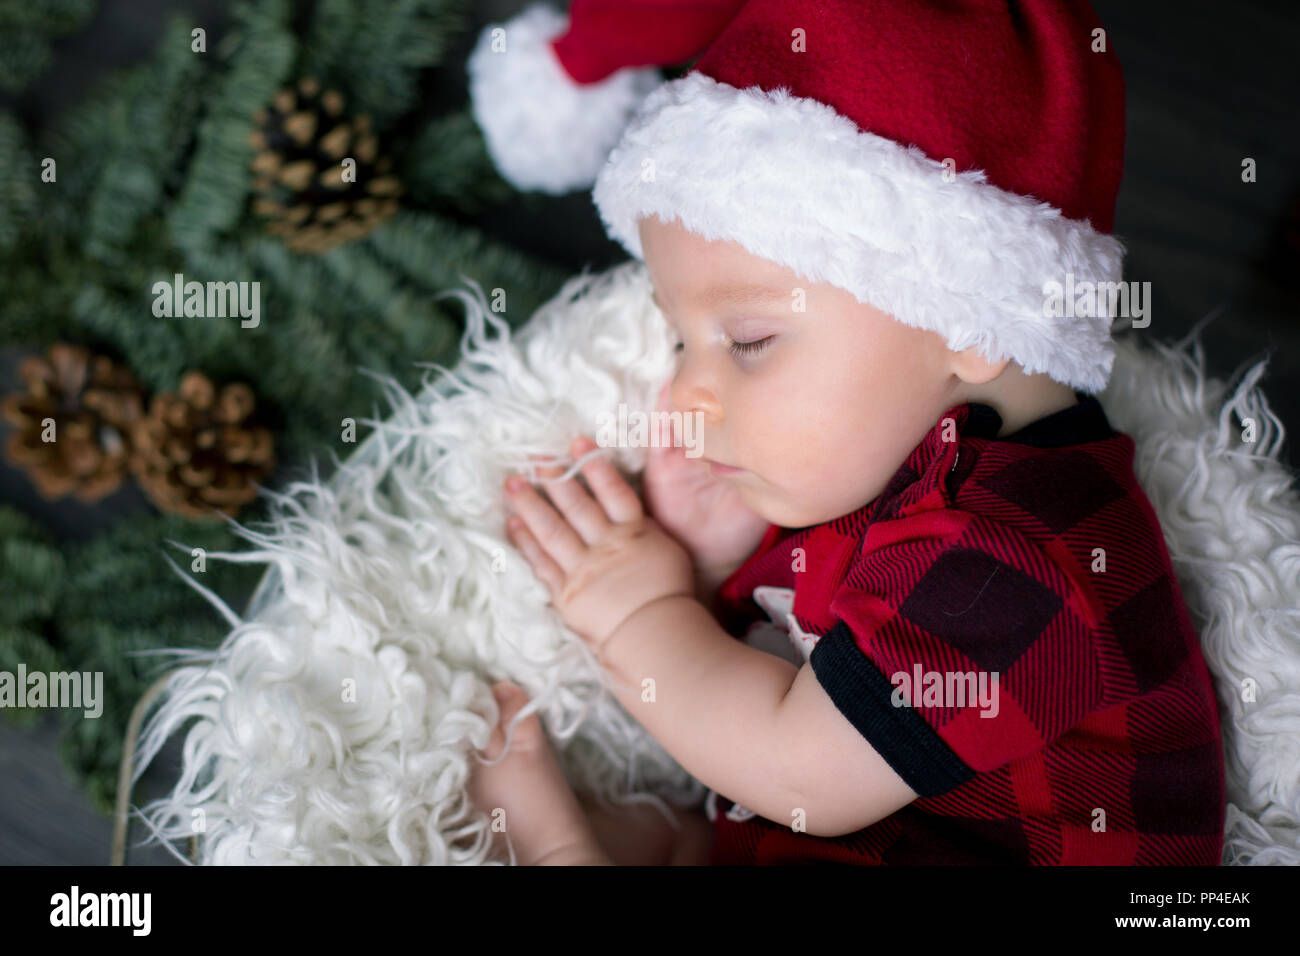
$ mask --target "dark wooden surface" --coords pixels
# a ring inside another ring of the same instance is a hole
[[[1127,246],[1126,279],[1152,282],[1152,323],[1143,334],[1167,341],[1180,339],[1205,315],[1218,315],[1203,331],[1211,372],[1227,379],[1245,363],[1270,358],[1264,389],[1286,427],[1300,426],[1300,307],[1295,282],[1300,273],[1300,129],[1295,122],[1300,95],[1300,3],[1260,0],[1227,4],[1204,0],[1170,3],[1093,0],[1125,70],[1127,89],[1127,149],[1115,231]],[[58,762],[52,718],[37,732],[19,732],[0,722],[0,863],[107,863],[112,822],[96,814]],[[92,89],[105,71],[148,54],[170,10],[189,9],[209,28],[210,46],[224,27],[225,0],[105,0],[89,29],[58,44],[56,65],[29,95],[2,103],[36,126]],[[605,235],[586,192],[563,197],[525,196],[476,221],[483,230],[572,269],[602,269],[626,257]],[[41,501],[21,474],[0,466],[0,499],[28,510],[59,535],[84,538],[147,504],[129,488],[95,508]],[[435,83],[435,98],[451,107],[464,102],[463,62],[479,26],[500,20],[525,6],[524,0],[480,0],[469,5],[475,24]],[[175,745],[161,757],[136,795],[137,803],[163,790],[174,767]],[[135,863],[175,863],[165,851],[157,848],[131,856]],[[0,388],[13,387],[13,355],[0,357]],[[1257,160],[1257,182],[1241,182],[1241,161],[1248,156]],[[1298,462],[1295,441],[1288,440],[1283,452],[1294,468]]]

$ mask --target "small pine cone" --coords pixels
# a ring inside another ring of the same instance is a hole
[[[280,89],[268,107],[257,112],[250,141],[256,151],[251,163],[254,191],[253,212],[267,219],[267,233],[282,236],[287,246],[297,252],[322,253],[345,241],[366,235],[398,210],[402,185],[391,173],[391,159],[379,155],[379,142],[365,114],[350,118],[343,115],[344,99],[335,89],[322,92],[316,80],[304,77],[295,87]],[[344,159],[355,161],[355,180],[344,180]]]
[[[133,434],[134,453],[130,465],[139,485],[160,509],[197,518],[211,518],[214,510],[235,518],[241,507],[257,496],[256,485],[274,469],[272,432],[249,421],[256,403],[252,389],[244,383],[231,383],[218,390],[202,372],[190,371],[184,375],[176,393],[156,394],[147,413],[137,421]]]
[[[23,468],[44,498],[55,499],[71,494],[88,503],[95,503],[119,488],[129,466],[131,431],[143,413],[143,390],[131,371],[103,355],[94,355],[87,348],[58,342],[50,347],[46,357],[30,356],[18,368],[27,389],[7,395],[2,402],[3,417],[16,428],[6,444],[7,460]]]

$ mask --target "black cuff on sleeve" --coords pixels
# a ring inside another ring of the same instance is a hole
[[[851,629],[840,619],[831,631],[817,642],[810,656],[810,663],[817,678],[836,706],[905,782],[921,797],[938,796],[966,782],[975,776],[930,725],[911,707],[895,707],[891,701],[895,685],[861,653]]]

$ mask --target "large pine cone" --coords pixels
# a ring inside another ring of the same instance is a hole
[[[134,423],[142,416],[143,392],[132,372],[103,355],[93,355],[87,348],[58,342],[50,347],[46,357],[32,356],[23,361],[18,369],[27,389],[4,397],[3,416],[17,428],[6,444],[7,458],[24,469],[40,493],[49,500],[71,494],[91,504],[118,489],[126,472],[130,455],[129,440]]]
[[[258,493],[254,483],[262,480],[274,467],[272,433],[249,422],[255,403],[253,390],[244,383],[230,383],[219,391],[202,372],[190,371],[183,376],[177,393],[164,393],[154,396],[148,414],[137,421],[134,431],[134,452],[130,466],[139,484],[158,508],[196,518],[213,518],[213,509],[232,517]]]
[[[321,253],[345,241],[366,235],[396,211],[402,187],[398,179],[389,173],[392,161],[379,155],[378,141],[365,114],[343,119],[344,97],[333,89],[322,93],[316,80],[304,77],[295,88],[280,89],[269,108],[258,111],[250,140],[257,152],[251,165],[254,175],[254,212],[271,219],[266,231],[283,236],[288,247],[299,252]],[[355,181],[344,181],[344,158],[355,160]]]

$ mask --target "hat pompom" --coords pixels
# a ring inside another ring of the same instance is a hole
[[[590,187],[635,110],[650,92],[663,83],[663,75],[654,67],[624,68],[595,83],[579,83],[569,74],[556,53],[552,42],[569,28],[566,16],[539,2],[505,23],[485,26],[467,63],[472,113],[484,135],[488,150],[500,174],[518,189],[558,194]]]

